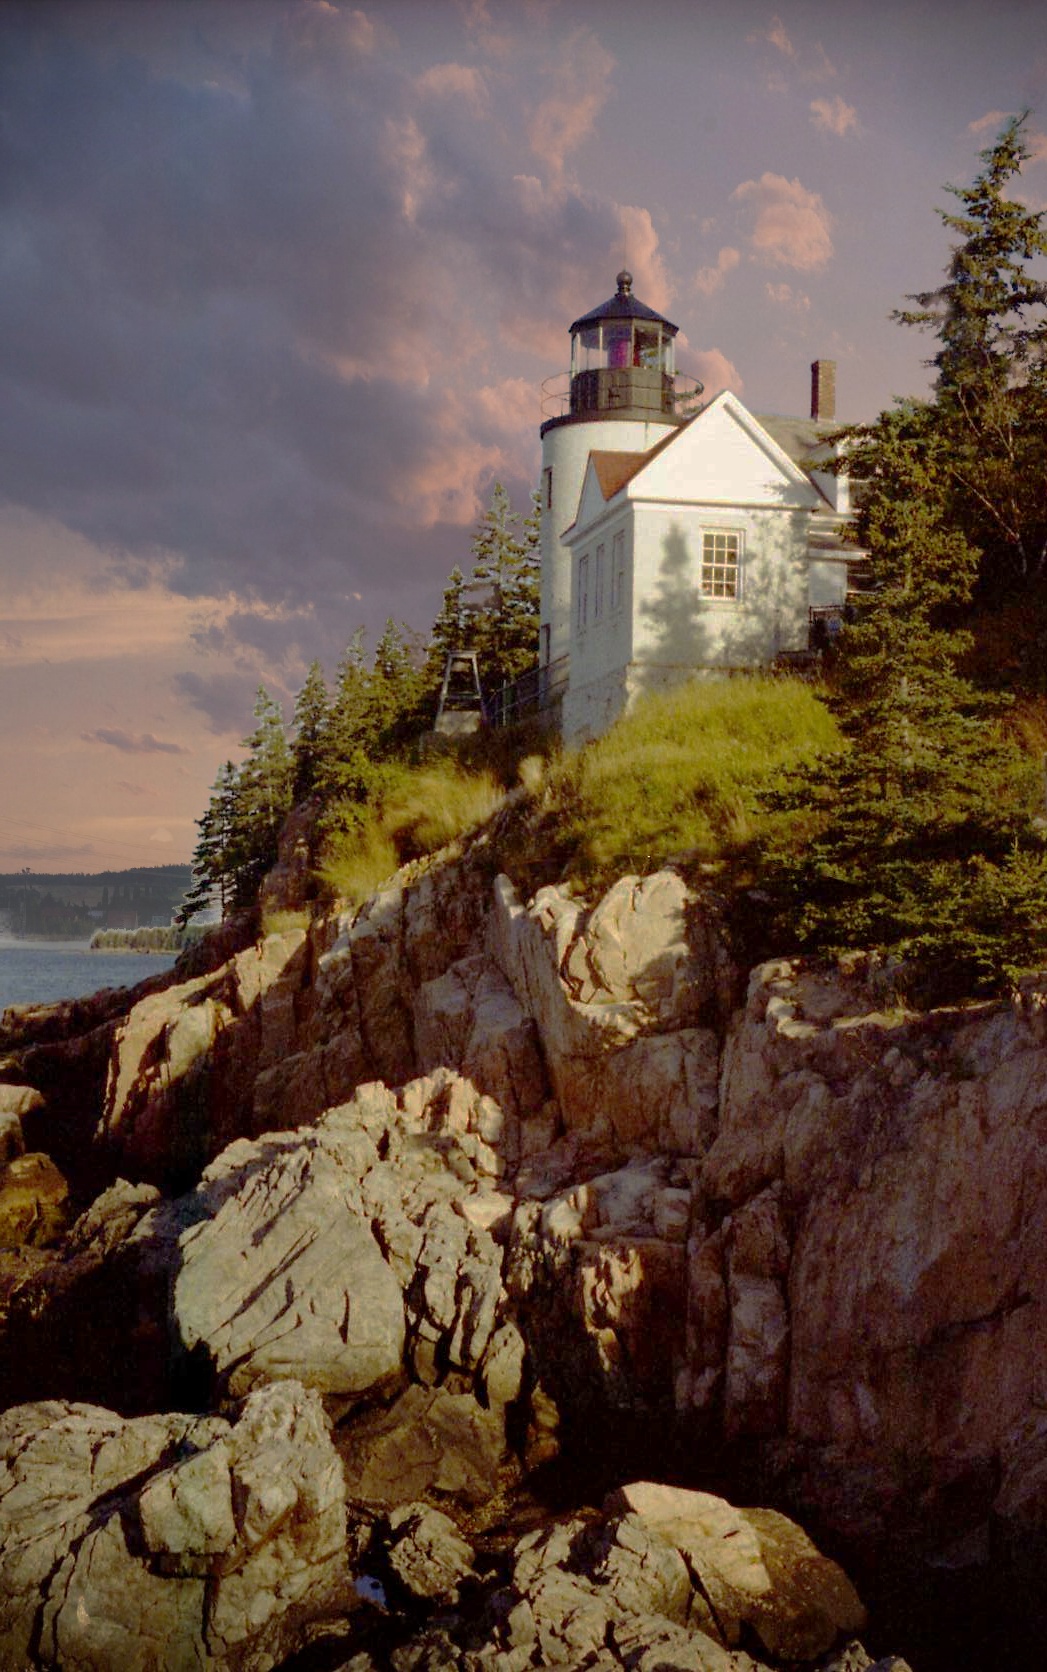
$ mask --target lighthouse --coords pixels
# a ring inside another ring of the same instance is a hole
[[[702,388],[688,377],[686,394],[679,388],[674,364],[677,326],[638,299],[632,292],[632,275],[624,270],[618,273],[616,294],[570,325],[571,345],[569,387],[562,399],[566,410],[542,423],[540,663],[563,684],[570,639],[571,553],[561,536],[575,518],[589,454],[594,450],[639,455],[648,452],[684,423]]]

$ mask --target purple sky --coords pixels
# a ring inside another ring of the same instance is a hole
[[[567,366],[569,321],[609,295],[624,258],[639,296],[680,323],[680,368],[737,391],[756,412],[805,412],[811,359],[836,358],[841,416],[869,418],[895,395],[923,391],[928,340],[887,320],[906,292],[936,283],[949,245],[935,212],[948,181],[966,184],[1006,114],[1029,106],[1036,155],[1023,177],[1028,202],[1047,206],[1047,34],[1039,1],[759,4],[730,0],[380,0],[358,7],[315,0],[11,0],[0,12],[0,869],[85,869],[186,859],[218,765],[238,751],[260,680],[287,705],[315,654],[331,669],[357,623],[374,631],[390,613],[424,630],[497,478],[522,508],[537,471],[541,381]]]

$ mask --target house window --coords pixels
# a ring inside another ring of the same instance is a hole
[[[550,660],[551,640],[551,629],[549,624],[542,624],[540,631],[540,661],[543,666],[547,666]]]
[[[544,504],[546,509],[552,509],[553,467],[547,467],[543,472],[543,490]]]
[[[588,611],[589,559],[588,553],[579,558],[578,575],[577,604],[577,627],[579,631],[584,631],[587,625]]]
[[[605,559],[605,547],[602,543],[596,547],[596,559],[594,593],[594,606],[593,611],[594,621],[601,619],[603,611]]]
[[[702,540],[702,560],[700,589],[703,596],[719,599],[736,599],[739,595],[739,575],[741,540],[741,533],[724,531],[705,531]]]
[[[625,563],[625,530],[614,533],[612,544],[611,575],[611,595],[610,606],[612,611],[620,609],[622,605],[624,596]]]

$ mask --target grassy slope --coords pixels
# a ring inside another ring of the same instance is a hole
[[[602,739],[582,749],[507,760],[505,734],[491,739],[491,764],[484,764],[482,745],[471,744],[467,763],[447,757],[402,772],[360,829],[330,841],[320,869],[328,891],[358,902],[403,862],[461,839],[488,821],[504,801],[505,787],[517,772],[523,789],[493,828],[493,857],[528,891],[547,881],[574,880],[588,892],[598,890],[626,872],[648,872],[672,857],[717,866],[741,859],[772,818],[759,806],[758,794],[779,768],[841,746],[836,724],[811,688],[795,680],[754,676],[734,679],[704,679],[643,701]]]

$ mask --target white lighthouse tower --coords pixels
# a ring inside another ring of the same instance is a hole
[[[675,343],[678,327],[632,295],[632,274],[623,270],[617,276],[617,294],[570,325],[571,351],[568,410],[542,423],[540,663],[556,686],[562,687],[569,677],[571,586],[571,553],[560,537],[575,518],[589,454],[592,450],[641,454],[649,451],[686,420],[681,405],[692,410],[702,386],[688,377],[686,394],[676,388]]]

